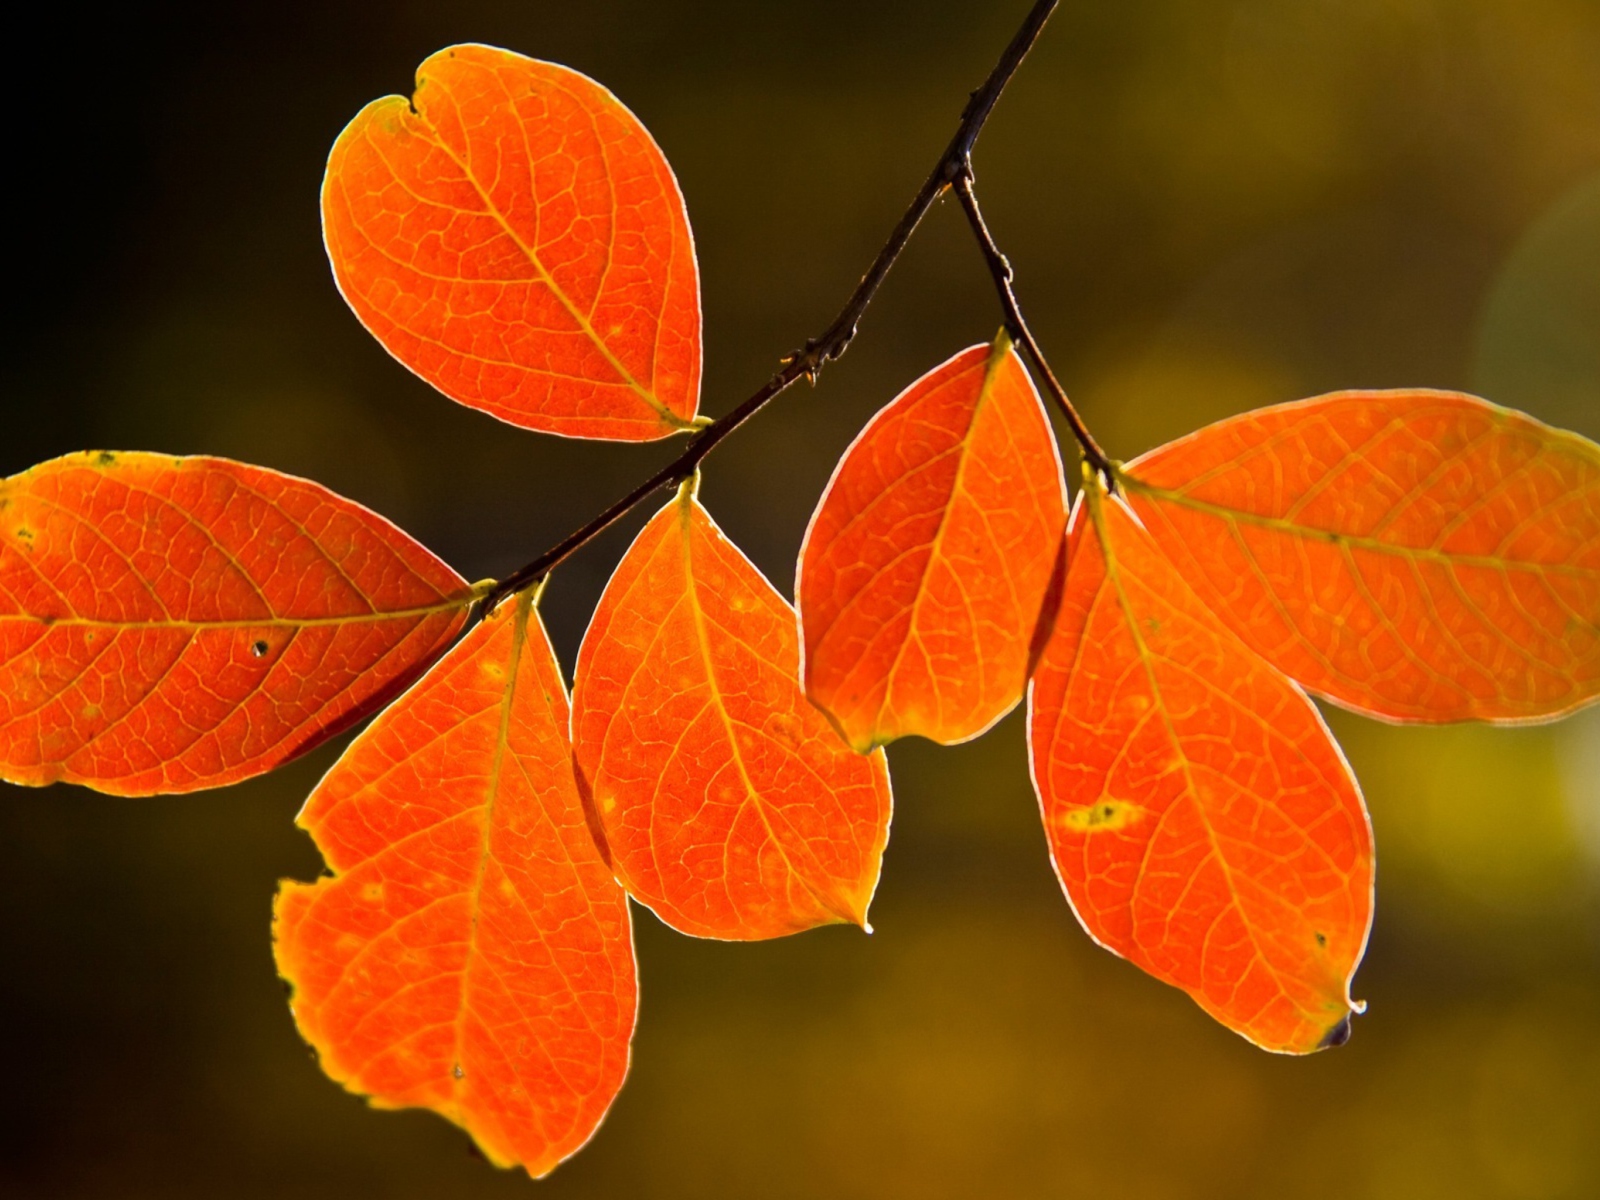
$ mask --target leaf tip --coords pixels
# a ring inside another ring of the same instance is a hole
[[[1349,1041],[1352,1030],[1352,1016],[1364,1009],[1364,1004],[1360,1007],[1348,1012],[1333,1026],[1326,1032],[1315,1048],[1321,1050],[1342,1046]]]
[[[842,923],[852,924],[860,928],[865,934],[871,935],[874,931],[869,919],[868,913],[875,890],[877,881],[875,877],[866,886],[841,893],[836,903],[828,905],[840,918]]]

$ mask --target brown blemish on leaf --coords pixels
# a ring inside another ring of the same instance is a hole
[[[1066,812],[1059,819],[1061,824],[1073,830],[1086,833],[1103,832],[1121,829],[1141,821],[1147,814],[1147,810],[1132,802],[1106,797],[1092,805]]]

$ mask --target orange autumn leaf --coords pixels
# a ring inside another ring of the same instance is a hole
[[[460,629],[473,593],[454,571],[385,519],[311,482],[223,459],[103,452],[67,455],[0,482],[0,778],[32,786],[67,781],[122,795],[182,792],[226,785],[271,769],[305,752],[385,702],[439,654]]]
[[[275,908],[278,971],[293,984],[293,1015],[329,1075],[379,1107],[430,1107],[466,1129],[491,1161],[542,1176],[585,1143],[604,1116],[627,1071],[637,997],[628,903],[593,842],[572,770],[565,688],[542,625],[525,595],[485,620],[354,742],[313,792],[300,816],[335,874],[310,885],[285,881]]]
[[[1364,948],[1372,913],[1373,854],[1365,808],[1347,764],[1305,693],[1231,635],[1204,606],[1122,505],[1091,484],[1075,515],[1069,571],[1060,613],[1030,688],[1030,757],[1053,863],[1079,921],[1100,944],[1186,992],[1219,1021],[1266,1049],[1303,1054],[1345,1039],[1353,1010],[1348,985]]]
[[[1121,480],[1131,506],[1199,594],[1241,639],[1310,690],[1360,712],[1404,721],[1534,721],[1559,716],[1600,697],[1600,445],[1470,396],[1438,391],[1342,392],[1227,419],[1149,453],[1127,467]]]
[[[1004,332],[989,346],[972,346],[918,379],[872,419],[841,459],[812,519],[801,552],[796,588],[804,640],[804,679],[809,697],[831,716],[858,751],[915,733],[946,745],[976,737],[1017,704],[1026,686],[1030,642],[1055,562],[1065,521],[1064,490],[1056,444],[1037,394]]]
[[[665,158],[644,127],[609,91],[575,71],[484,45],[459,45],[433,54],[418,67],[415,97],[389,96],[370,103],[341,133],[330,155],[322,195],[325,242],[339,287],[360,320],[397,359],[451,398],[518,426],[569,436],[637,441],[659,438],[691,426],[697,409],[701,366],[699,283],[694,248],[681,194]]]
[[[841,920],[864,925],[888,833],[891,799],[884,755],[857,756],[802,694],[797,680],[798,641],[793,610],[720,530],[686,485],[640,532],[603,594],[580,651],[574,691],[574,747],[623,885],[668,924],[688,934],[729,939],[765,939]]]

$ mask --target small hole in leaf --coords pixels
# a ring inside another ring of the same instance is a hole
[[[270,648],[268,643],[264,640],[258,640],[251,646],[251,652],[254,657],[260,658],[265,656]]]

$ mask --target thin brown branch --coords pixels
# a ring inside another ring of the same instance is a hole
[[[497,583],[484,597],[477,610],[487,614],[501,599],[538,581],[654,493],[688,478],[721,442],[801,377],[814,382],[824,365],[844,354],[866,309],[926,213],[947,188],[968,174],[971,152],[998,99],[1037,38],[1060,0],[1037,0],[984,82],[969,98],[954,136],[841,311],[822,333],[785,358],[780,371],[736,408],[692,435],[679,456],[544,553]]]
[[[999,249],[983,217],[974,190],[970,161],[954,183],[960,203],[979,245],[998,293],[1008,333],[1024,350],[1053,400],[1067,421],[1087,463],[1105,482],[1108,489],[1115,491],[1115,475],[1111,463],[1090,432],[1047,362],[1023,315],[1013,287],[1013,275],[1009,262]]]

